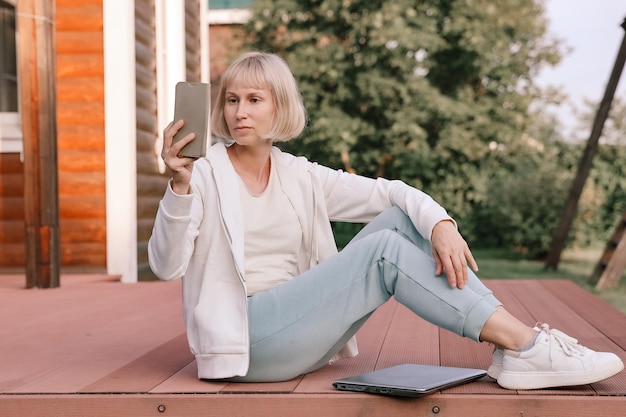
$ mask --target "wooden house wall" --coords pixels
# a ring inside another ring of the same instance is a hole
[[[102,0],[56,0],[57,98],[58,160],[61,266],[106,269],[106,210],[105,177],[104,92],[103,34],[103,9]]]
[[[153,277],[148,265],[147,252],[147,243],[150,236],[158,204],[165,189],[167,178],[160,172],[158,160],[161,150],[154,148],[159,134],[158,128],[157,107],[156,40],[155,0],[135,0],[136,71],[137,131],[137,188],[138,198],[137,203],[138,275],[139,279],[148,279]]]
[[[201,12],[200,8],[205,6],[204,1],[198,0],[187,0],[185,6],[185,23],[186,31],[185,35],[186,57],[186,75],[187,81],[197,82],[201,81],[201,33],[200,28],[202,23],[201,18]]]
[[[155,4],[154,0],[135,0],[136,28],[137,128],[137,199],[138,277],[141,281],[154,278],[148,264],[147,245],[152,229],[159,202],[163,195],[169,176],[161,172],[159,167],[160,149],[156,149],[155,145],[160,133],[158,123],[157,104],[156,43]],[[188,81],[201,81],[200,0],[185,0],[186,77]]]
[[[57,107],[60,239],[61,243],[61,267],[77,266],[90,269],[105,269],[105,203],[103,46],[102,37],[102,0],[56,0]],[[4,154],[0,155],[0,267],[4,269],[25,269],[24,205],[24,167],[19,154]]]
[[[0,267],[4,269],[24,268],[25,261],[24,196],[23,198],[24,183],[23,164],[20,159],[20,153],[0,153]]]
[[[106,270],[106,218],[104,98],[103,13],[102,0],[56,0],[57,106],[60,231],[61,247],[61,267],[83,270]],[[152,278],[147,262],[147,242],[150,236],[158,204],[163,194],[168,176],[159,168],[160,149],[154,148],[158,137],[157,104],[155,0],[135,0],[137,109],[137,201],[138,271],[140,279]],[[0,268],[24,268],[25,262],[24,211],[23,190],[24,186],[23,165],[18,154],[0,153]],[[205,6],[201,0],[186,0],[186,74],[189,81],[199,81],[201,77],[200,7]]]

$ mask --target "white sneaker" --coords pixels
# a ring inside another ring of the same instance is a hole
[[[504,353],[504,349],[500,347],[496,346],[494,349],[492,356],[492,362],[487,371],[487,375],[491,378],[497,380],[502,370],[503,364]]]
[[[492,362],[487,371],[487,375],[493,379],[497,380],[499,376],[502,371],[504,354],[505,349],[499,346],[495,346],[492,356]],[[539,323],[532,329],[537,332],[541,332],[541,329],[539,328],[540,324]]]
[[[541,324],[541,332],[537,337],[534,347],[522,352],[504,350],[502,369],[497,379],[499,385],[508,389],[536,389],[561,386],[581,385],[597,382],[612,376],[623,370],[624,366],[620,358],[613,353],[601,352],[596,352],[579,344],[577,340],[555,329],[550,329],[547,324]]]

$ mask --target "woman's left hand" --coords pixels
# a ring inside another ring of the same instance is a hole
[[[448,220],[444,220],[435,225],[432,232],[431,240],[436,267],[436,275],[439,276],[445,271],[450,287],[462,289],[467,283],[468,279],[468,272],[467,268],[468,264],[474,272],[478,272],[478,266],[466,242],[458,231],[454,223]]]

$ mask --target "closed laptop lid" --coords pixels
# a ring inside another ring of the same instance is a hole
[[[337,380],[332,384],[336,389],[349,391],[391,395],[408,396],[416,397],[436,392],[440,390],[472,381],[485,376],[487,371],[479,369],[452,367],[411,364],[403,364]]]

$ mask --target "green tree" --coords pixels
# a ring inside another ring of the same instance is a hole
[[[544,110],[549,101],[545,101],[531,113],[531,123],[524,139],[539,152],[518,153],[514,158],[504,157],[509,163],[507,168],[494,169],[489,171],[483,200],[474,205],[470,224],[472,240],[484,246],[511,248],[531,258],[541,258],[547,254],[551,244],[553,228],[558,224],[567,195],[585,145],[583,137],[589,134],[597,106],[587,102],[587,110],[581,115],[578,141],[565,141],[560,134],[561,128],[557,120]],[[601,142],[593,166],[578,203],[578,211],[568,237],[569,246],[584,247],[603,245],[614,231],[615,226],[626,210],[626,107],[620,98],[616,98],[604,128]]]
[[[310,124],[302,137],[287,144],[287,149],[328,165],[365,175],[399,178],[429,193],[444,205],[463,224],[471,219],[474,208],[486,199],[491,177],[518,171],[519,164],[511,162],[522,154],[534,159],[538,151],[526,133],[529,121],[528,107],[539,92],[532,80],[541,66],[559,62],[558,42],[547,38],[543,2],[532,0],[310,0],[259,0],[254,3],[252,18],[246,28],[251,48],[276,52],[287,60],[298,80],[310,118]],[[478,229],[467,227],[467,233]]]
[[[472,242],[474,246],[506,248],[532,259],[543,258],[549,249],[552,237],[551,231],[554,224],[558,223],[562,204],[565,199],[572,178],[571,171],[568,166],[575,162],[573,147],[558,141],[550,147],[530,137],[525,138],[538,148],[538,152],[521,153],[514,158],[507,158],[508,162],[506,169],[492,170],[489,176],[482,200],[475,204],[470,223]]]
[[[404,178],[430,191],[448,184],[452,192],[469,191],[472,173],[479,169],[493,144],[516,146],[526,126],[528,106],[536,94],[532,79],[533,73],[544,63],[552,63],[558,61],[558,51],[553,43],[545,41],[545,24],[542,5],[532,0],[479,1],[463,0],[418,1],[400,0],[262,0],[255,3],[253,16],[247,28],[251,38],[250,47],[277,52],[289,62],[299,82],[311,119],[308,132],[292,145],[313,159],[367,175],[380,175]],[[451,197],[441,189],[442,197]]]
[[[576,241],[582,245],[600,242],[604,244],[613,233],[616,225],[626,212],[626,103],[622,97],[615,97],[603,130],[598,151],[581,199],[583,210],[578,216],[574,232]],[[581,117],[580,131],[588,133],[597,109],[597,104],[586,102],[586,109]],[[595,209],[584,211],[584,207],[591,207]]]

